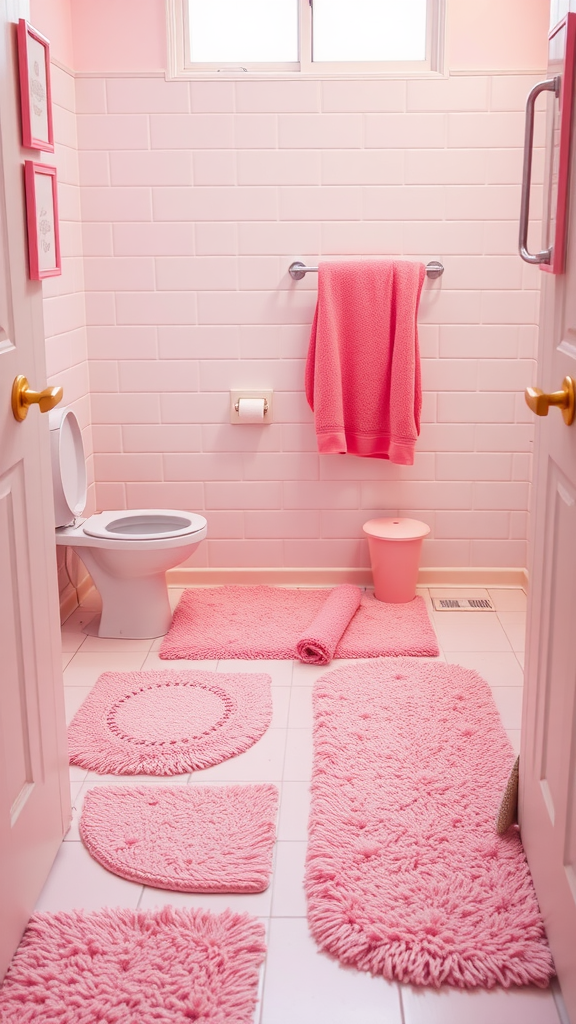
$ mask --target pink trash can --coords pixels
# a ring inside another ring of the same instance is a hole
[[[423,522],[406,518],[381,518],[370,520],[364,524],[363,529],[368,538],[376,598],[381,601],[391,603],[408,603],[415,597],[421,550],[423,540],[430,532],[430,528]]]

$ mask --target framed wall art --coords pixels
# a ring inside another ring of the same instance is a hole
[[[48,40],[39,33],[25,19],[20,19],[18,26],[18,48],[21,103],[22,141],[24,147],[49,152],[54,152],[50,73],[50,50]]]
[[[25,160],[25,183],[29,263],[29,275],[31,280],[39,280],[48,277],[61,275],[61,263],[59,233],[56,167]]]

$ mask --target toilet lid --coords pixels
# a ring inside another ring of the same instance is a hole
[[[138,509],[136,510],[112,510],[91,516],[83,525],[83,532],[89,536],[127,541],[159,540],[191,535],[206,528],[206,521],[202,516],[185,511],[166,509]]]
[[[51,457],[55,516],[55,527],[69,526],[85,509],[87,497],[87,486],[85,458],[81,429],[74,411],[68,407],[53,409],[49,415]]]

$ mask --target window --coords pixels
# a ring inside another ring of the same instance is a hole
[[[426,0],[355,0],[352,6],[348,0],[314,0],[312,24],[312,61],[317,62],[359,62],[422,61],[426,60],[426,21],[427,7]]]
[[[290,63],[298,61],[298,0],[188,0],[188,44],[191,64],[232,65]]]
[[[418,73],[439,70],[441,26],[443,0],[167,0],[169,17],[170,71],[174,77],[193,74],[307,73],[314,74]]]

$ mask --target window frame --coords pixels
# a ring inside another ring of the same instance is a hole
[[[241,80],[263,78],[306,79],[342,78],[437,77],[443,73],[445,0],[427,0],[426,25],[426,58],[421,61],[354,62],[318,62],[312,60],[312,0],[299,0],[299,39],[300,61],[287,63],[254,63],[240,64],[191,63],[189,51],[189,6],[187,0],[166,0],[168,55],[167,78],[172,79],[190,79]]]

